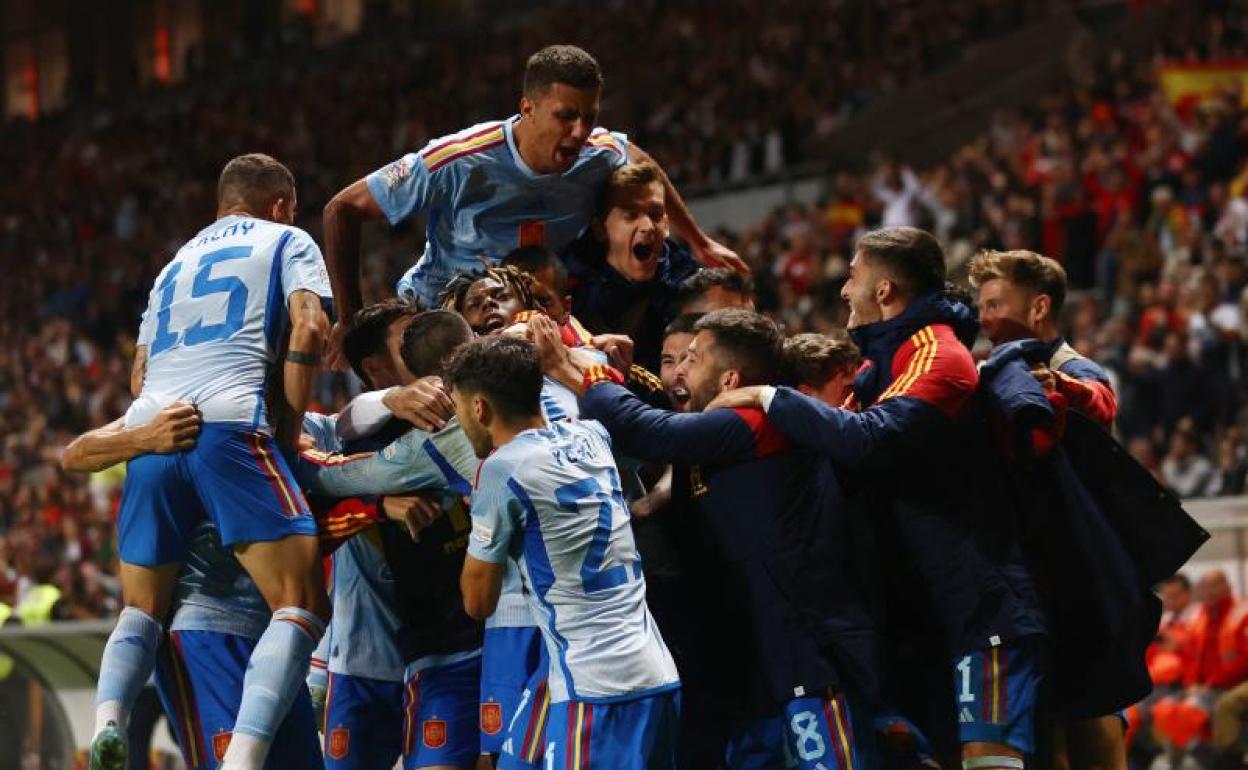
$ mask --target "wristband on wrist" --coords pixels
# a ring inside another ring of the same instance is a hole
[[[289,350],[286,355],[286,362],[298,365],[314,366],[319,364],[322,356],[318,353],[311,353],[303,351],[293,350]]]

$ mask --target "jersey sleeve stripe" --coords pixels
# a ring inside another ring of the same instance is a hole
[[[481,129],[467,134],[458,134],[436,140],[420,152],[421,157],[427,157],[441,152],[455,145],[462,144],[502,129],[502,123],[492,123]]]
[[[504,141],[503,129],[499,128],[495,130],[470,140],[450,145],[435,152],[430,153],[422,158],[429,172],[435,171],[453,160],[496,146]]]
[[[457,472],[447,459],[437,448],[431,439],[426,439],[423,445],[424,450],[445,477],[451,490],[461,495],[470,495],[472,490],[467,480]]]
[[[912,337],[911,341],[915,347],[905,372],[880,396],[879,401],[905,394],[922,375],[929,371],[939,346],[937,339],[931,327],[923,328]]]
[[[588,144],[612,150],[618,154],[623,155],[623,151],[615,137],[608,132],[601,135],[592,137],[588,140]]]

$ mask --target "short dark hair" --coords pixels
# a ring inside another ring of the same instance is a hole
[[[523,94],[531,98],[545,92],[554,84],[561,83],[580,90],[601,89],[604,81],[600,67],[592,55],[577,46],[569,45],[550,45],[531,55],[527,61],[524,75]]]
[[[680,284],[678,305],[682,308],[712,289],[718,287],[729,292],[753,298],[755,290],[752,277],[738,272],[730,268],[702,268]]]
[[[1037,294],[1048,295],[1051,301],[1051,315],[1055,321],[1064,304],[1067,290],[1067,275],[1062,265],[1052,258],[1027,250],[998,251],[994,250],[982,250],[971,259],[969,270],[969,279],[972,286],[977,289],[984,283],[996,279],[1004,279]]]
[[[664,339],[669,336],[676,334],[694,334],[696,331],[696,323],[707,314],[703,313],[686,313],[678,316],[669,323],[665,328],[663,334]]]
[[[543,376],[539,355],[535,346],[527,340],[506,335],[479,338],[459,348],[446,362],[444,378],[451,389],[481,394],[486,397],[504,419],[526,418],[541,414],[540,400]]]
[[[944,288],[946,271],[943,249],[938,241],[932,234],[917,228],[905,226],[896,226],[871,231],[862,236],[857,243],[857,249],[871,261],[881,264],[898,285],[902,293],[910,299]]]
[[[561,259],[548,248],[538,245],[520,246],[508,253],[503,259],[501,264],[505,267],[513,267],[532,276],[547,268],[552,268],[555,272],[555,276],[561,290],[567,286],[567,268]]]
[[[446,360],[457,348],[473,339],[473,332],[464,319],[456,313],[443,310],[432,310],[418,314],[404,331],[401,347],[402,360],[410,373],[417,377],[440,376]]]
[[[396,299],[390,299],[369,306],[357,311],[351,320],[350,327],[343,339],[343,351],[356,375],[369,387],[373,386],[363,368],[362,363],[364,359],[385,351],[389,329],[393,322],[402,317],[415,316],[420,312],[414,306]]]
[[[762,314],[752,311],[734,308],[715,311],[706,314],[695,325],[696,332],[709,331],[714,335],[716,349],[727,357],[730,367],[740,371],[744,385],[759,385],[773,383],[779,370],[783,340],[783,335],[776,323]]]
[[[288,168],[271,156],[260,153],[252,153],[233,158],[225,166],[219,178],[217,190],[217,204],[219,209],[228,206],[241,206],[256,216],[265,213],[278,198],[293,199],[295,191],[294,177]]]
[[[816,333],[801,333],[786,339],[783,344],[783,365],[782,382],[793,387],[801,385],[818,388],[824,385],[839,373],[855,370],[860,365],[862,358],[856,346],[846,338]]]

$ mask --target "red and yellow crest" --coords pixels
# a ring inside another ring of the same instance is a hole
[[[502,728],[502,717],[501,704],[494,702],[480,703],[480,728],[482,732],[488,735],[494,735],[500,732]]]
[[[327,754],[333,759],[340,760],[347,756],[349,749],[350,732],[348,728],[342,727],[338,727],[331,730],[328,736]]]
[[[443,747],[447,741],[447,725],[444,720],[436,719],[431,719],[423,721],[422,730],[422,737],[424,745],[428,748],[435,749]]]
[[[212,736],[212,746],[215,759],[219,762],[223,759],[230,743],[233,732],[220,732]]]

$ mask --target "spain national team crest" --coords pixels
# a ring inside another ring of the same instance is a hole
[[[502,719],[501,704],[494,702],[480,703],[480,727],[482,732],[488,735],[494,735],[500,732],[502,727]]]
[[[342,727],[338,727],[331,730],[328,737],[327,753],[332,759],[341,760],[347,756],[349,749],[349,741],[350,737],[349,728]]]
[[[447,742],[447,725],[444,720],[436,719],[431,719],[423,721],[422,730],[422,736],[424,745],[428,748],[435,749],[443,747]]]
[[[219,732],[212,736],[212,744],[214,756],[218,762],[222,761],[228,748],[232,736],[232,732]]]

